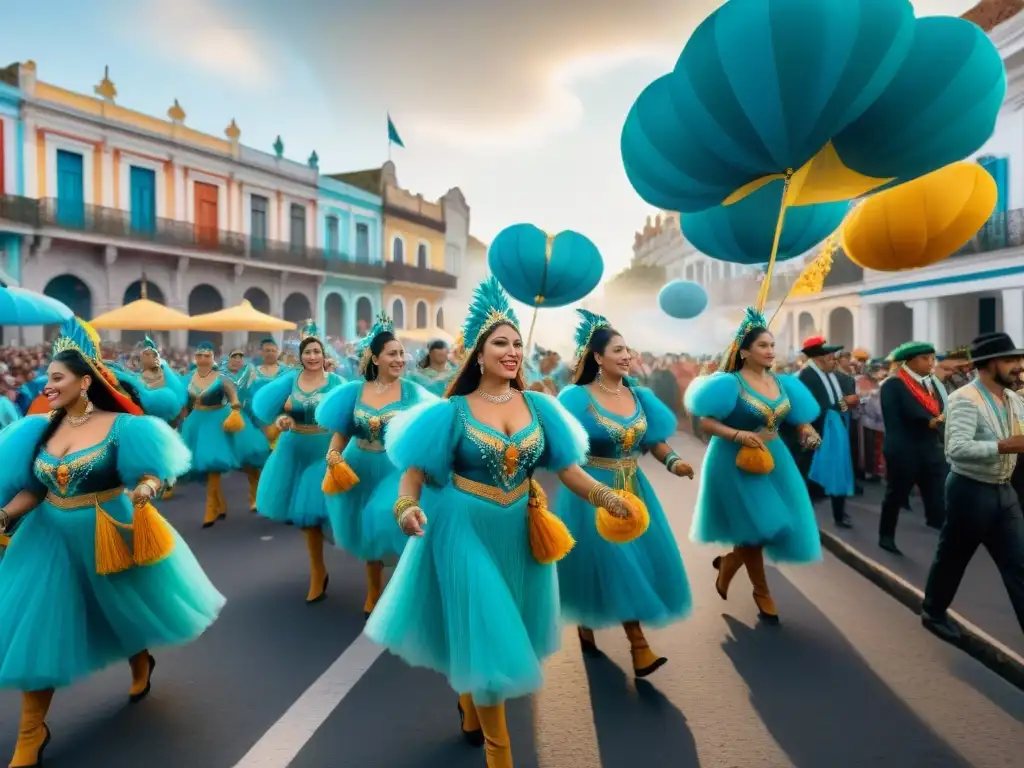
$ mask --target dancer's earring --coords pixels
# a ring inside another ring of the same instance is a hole
[[[481,375],[484,371],[484,364],[482,359],[478,359],[479,369],[481,373]]]

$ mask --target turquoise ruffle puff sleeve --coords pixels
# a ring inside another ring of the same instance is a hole
[[[191,453],[176,431],[165,422],[150,416],[119,416],[117,443],[117,472],[127,487],[134,488],[143,476],[151,475],[163,481],[171,481],[186,474],[191,467],[192,459]]]
[[[646,431],[641,444],[641,450],[648,451],[658,444],[665,442],[677,432],[678,422],[676,415],[647,387],[634,387],[633,391],[643,409],[647,425]]]
[[[458,428],[456,420],[457,406],[451,399],[420,404],[398,414],[389,423],[385,439],[386,450],[389,458],[399,470],[418,469],[425,473],[434,485],[446,484],[450,474]]]
[[[257,420],[265,424],[271,424],[282,414],[284,406],[290,395],[299,372],[293,372],[282,374],[259,389],[252,401],[252,412]]]
[[[557,399],[570,415],[580,420],[586,412],[590,404],[589,396],[583,387],[575,384],[570,384],[559,392]]]
[[[315,415],[316,422],[322,427],[330,431],[347,437],[352,435],[354,426],[353,415],[355,407],[360,398],[364,382],[363,380],[355,380],[334,388],[318,405]]]
[[[49,423],[49,416],[41,415],[33,415],[21,419],[9,425],[0,432],[0,455],[3,461],[3,470],[0,474],[0,506],[7,505],[20,491],[27,490],[35,492],[41,491],[42,487],[33,474],[32,468],[40,440]]]
[[[715,373],[708,376],[701,376],[692,381],[686,390],[684,404],[688,414],[701,418],[710,418],[720,421],[726,418],[735,408],[740,392],[740,385],[735,375],[728,373]]]
[[[166,387],[172,389],[180,399],[182,409],[187,403],[187,382],[178,374],[165,362],[161,361],[161,367],[164,374]]]
[[[796,377],[792,375],[778,375],[778,380],[790,402],[790,410],[784,422],[797,426],[811,423],[817,419],[820,414],[820,406],[808,388]]]
[[[523,393],[536,412],[544,432],[545,448],[536,466],[555,472],[559,472],[572,466],[585,463],[589,447],[589,439],[585,430],[566,408],[555,398],[543,393],[529,391]]]

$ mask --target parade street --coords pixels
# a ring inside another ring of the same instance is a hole
[[[690,620],[647,634],[653,648],[670,662],[645,681],[633,679],[628,642],[620,628],[596,634],[607,657],[583,660],[573,627],[565,628],[563,648],[548,664],[545,690],[508,708],[516,768],[843,768],[852,767],[1007,768],[1019,766],[1024,745],[1024,694],[975,660],[924,631],[917,616],[830,554],[813,566],[769,568],[768,577],[782,618],[779,627],[760,626],[744,573],[736,577],[727,603],[714,592],[713,548],[696,548],[687,538],[698,482],[673,477],[649,458],[643,463],[675,527],[694,591],[695,610]],[[159,651],[151,696],[139,705],[128,705],[129,669],[123,663],[55,696],[48,722],[54,736],[44,765],[54,768],[483,768],[484,755],[461,740],[455,695],[435,673],[409,668],[360,637],[365,586],[363,566],[337,550],[329,552],[330,588],[325,602],[307,607],[308,565],[300,531],[267,522],[245,510],[244,477],[225,481],[232,507],[228,519],[202,531],[203,490],[193,486],[162,506],[229,601],[221,618],[197,643],[183,649]],[[6,758],[13,750],[19,707],[17,692],[0,693],[0,752]],[[699,470],[703,445],[681,434],[673,442],[681,456]],[[1005,592],[989,595],[1012,618]]]

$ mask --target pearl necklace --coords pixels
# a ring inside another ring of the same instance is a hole
[[[599,375],[595,381],[595,382],[600,389],[607,393],[617,397],[621,395],[622,389],[621,383],[616,389],[612,389],[604,384],[601,377]]]
[[[498,395],[493,395],[480,390],[476,393],[484,400],[493,404],[503,404],[509,402],[515,394],[516,390],[510,387],[505,393]]]
[[[380,379],[375,379],[373,382],[377,393],[382,393],[391,387],[397,380],[397,378],[385,384],[381,384]]]
[[[87,403],[82,415],[74,416],[65,412],[65,419],[70,426],[75,427],[82,426],[91,419],[94,411],[94,407],[91,401]]]

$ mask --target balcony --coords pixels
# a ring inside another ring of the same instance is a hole
[[[389,282],[403,282],[432,287],[440,289],[451,290],[457,288],[457,277],[448,273],[419,266],[395,262],[387,262],[385,266],[386,277]]]
[[[953,258],[989,253],[1010,248],[1018,248],[1024,246],[1024,209],[1017,209],[1009,211],[997,213],[990,217],[975,236],[966,244],[952,255]]]

